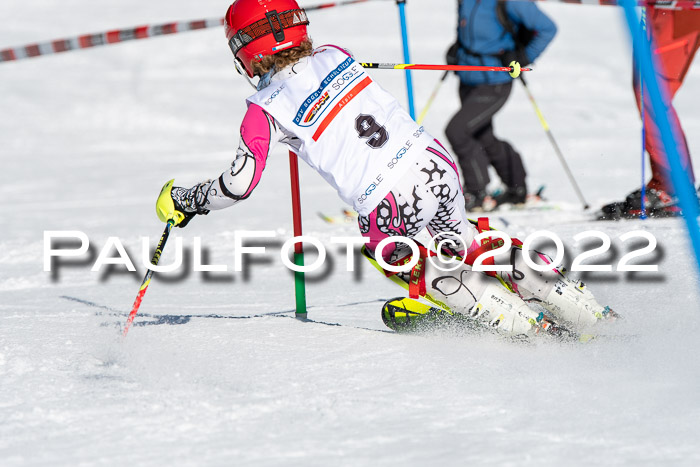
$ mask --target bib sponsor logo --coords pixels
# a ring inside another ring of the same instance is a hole
[[[283,83],[279,88],[274,91],[267,100],[264,101],[264,105],[270,105],[274,99],[278,96],[285,87]]]
[[[330,98],[328,92],[324,92],[324,93],[319,99],[312,107],[304,119],[304,123],[309,123],[318,113],[329,100]]]
[[[404,156],[411,148],[413,146],[413,142],[411,140],[407,140],[403,146],[394,156],[387,164],[387,166],[390,170],[394,168],[401,160]],[[412,134],[413,138],[418,139],[425,131],[423,126],[421,126]]]
[[[339,91],[345,88],[349,82],[350,82],[362,71],[358,69],[358,64],[355,64],[346,72],[334,79],[331,85],[334,91]]]
[[[374,180],[367,187],[362,195],[358,199],[358,204],[362,205],[367,199],[377,188],[383,181],[383,176],[379,173]]]
[[[330,106],[331,103],[344,93],[353,82],[360,76],[366,73],[352,58],[348,57],[325,77],[321,82],[317,90],[305,98],[302,104],[299,108],[293,121],[297,126],[306,127],[314,125]]]

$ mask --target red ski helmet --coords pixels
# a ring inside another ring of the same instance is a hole
[[[230,47],[234,55],[242,64],[250,77],[254,77],[251,61],[261,61],[263,56],[275,54],[286,49],[298,46],[308,37],[306,27],[309,23],[305,11],[301,9],[295,0],[237,0],[228,8],[224,21],[225,33]]]

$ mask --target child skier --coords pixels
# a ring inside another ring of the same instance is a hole
[[[467,243],[449,242],[442,250],[450,255],[468,259],[481,248],[474,240],[477,230],[466,217],[463,194],[454,160],[443,146],[410,118],[391,95],[382,89],[344,49],[330,45],[313,48],[307,32],[308,17],[294,0],[235,0],[225,15],[225,32],[239,71],[250,79],[258,76],[257,92],[246,100],[248,107],[240,128],[240,144],[231,166],[216,179],[199,183],[189,189],[167,185],[159,198],[157,208],[161,220],[175,219],[177,226],[183,227],[196,215],[228,207],[248,197],[259,181],[271,150],[278,142],[282,142],[320,173],[359,214],[359,230],[368,241],[364,252],[373,263],[379,253],[387,263],[406,261],[407,252],[391,243],[381,252],[375,250],[381,240],[390,236],[414,237],[425,227],[433,235],[440,233],[460,238]],[[543,315],[529,308],[523,298],[536,300],[572,326],[586,327],[610,315],[581,284],[568,281],[554,266],[548,273],[502,274],[500,280],[475,272],[466,263],[451,273],[440,272],[428,262],[420,262],[422,267],[399,277],[416,278],[425,286],[415,294],[444,303],[454,311],[466,314],[507,334],[530,334],[548,327]],[[519,260],[520,249],[516,247],[510,257],[511,264]]]

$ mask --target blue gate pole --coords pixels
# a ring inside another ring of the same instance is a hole
[[[411,64],[409,50],[407,26],[406,22],[405,7],[406,0],[396,0],[399,10],[401,30],[402,34],[404,63]],[[411,118],[415,119],[414,101],[413,94],[412,78],[410,70],[405,70],[408,99],[408,110]]]
[[[669,119],[667,101],[670,105],[670,98],[667,92],[662,93],[652,56],[650,40],[643,34],[635,34],[639,21],[635,9],[636,4],[635,0],[621,0],[630,34],[635,43],[634,50],[643,81],[640,85],[646,84],[648,96],[654,113],[655,123],[659,128],[670,168],[672,182],[681,207],[693,250],[700,269],[700,226],[697,221],[700,213],[696,191],[688,175],[683,169],[678,149],[679,139]]]
[[[641,131],[641,196],[641,210],[640,219],[644,220],[647,219],[645,198],[646,194],[646,182],[645,165],[646,156],[645,152],[646,134],[644,100],[644,91],[643,78],[639,72],[640,100],[640,112],[642,128]],[[646,8],[642,6],[641,15],[641,34],[648,38],[646,23]]]

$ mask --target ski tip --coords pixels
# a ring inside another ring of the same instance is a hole
[[[330,217],[321,212],[317,212],[318,216],[323,220],[328,223],[334,223],[334,219],[333,219]]]
[[[455,316],[452,312],[421,302],[418,300],[405,297],[396,297],[385,302],[382,308],[382,319],[385,325],[396,332],[417,332],[429,330],[438,327],[442,324],[446,324],[448,320]]]
[[[596,338],[597,337],[593,334],[581,334],[578,339],[580,343],[587,343]]]

